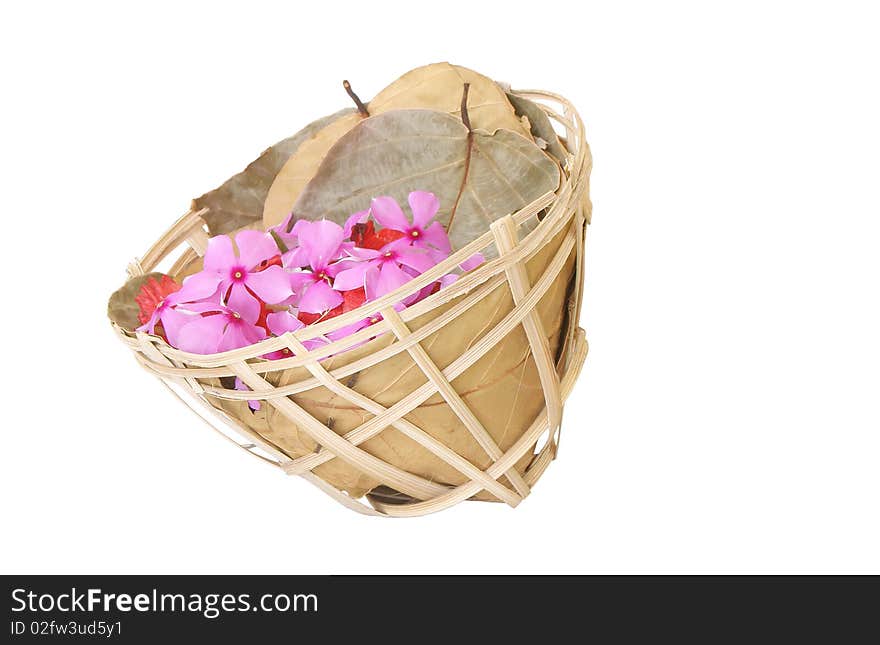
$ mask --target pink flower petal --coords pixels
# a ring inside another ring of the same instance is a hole
[[[351,267],[339,272],[336,276],[334,281],[333,288],[339,291],[347,291],[364,287],[365,274],[372,264],[369,262],[360,261],[362,262],[354,262],[350,263]]]
[[[458,266],[464,271],[469,271],[475,268],[485,262],[485,259],[483,255],[478,252],[467,259]]]
[[[230,314],[238,314],[242,320],[252,325],[260,318],[261,306],[257,299],[252,296],[243,285],[237,284],[231,290],[227,305]]]
[[[322,280],[308,287],[304,295],[301,297],[299,305],[300,310],[307,313],[322,313],[337,306],[343,302],[343,298],[340,293],[332,289],[326,281]]]
[[[364,281],[365,294],[367,302],[378,298],[383,294],[379,292],[379,285],[380,271],[377,266],[369,266],[365,272]]]
[[[380,267],[372,267],[365,276],[365,286],[366,302],[374,301],[408,282],[414,277],[403,270],[395,263],[386,263]],[[404,298],[402,302],[394,303],[393,308],[399,311],[405,308],[404,302],[410,304],[420,297],[420,291]],[[378,313],[374,316],[381,317]]]
[[[230,321],[223,334],[218,347],[219,351],[228,351],[251,345],[265,338],[266,333],[264,329],[257,327],[242,320],[239,320],[234,322]]]
[[[175,309],[189,314],[200,313],[211,313],[224,312],[225,310],[224,306],[218,302],[210,301],[199,301],[195,302],[189,302],[178,305]]]
[[[345,257],[331,264],[325,268],[324,273],[329,277],[334,278],[342,271],[352,267],[362,260],[352,257]]]
[[[211,354],[217,352],[226,324],[226,316],[222,314],[196,317],[190,322],[181,327],[177,336],[177,347],[184,351],[199,354]]]
[[[298,236],[301,248],[305,249],[309,263],[313,269],[319,270],[324,268],[338,257],[340,252],[340,246],[344,238],[344,231],[338,224],[325,220],[306,222],[298,229]]]
[[[303,227],[307,226],[312,222],[309,220],[301,219],[296,221],[292,229],[291,230],[291,234],[298,236],[303,228]],[[293,216],[293,214],[290,215]]]
[[[193,321],[196,314],[189,314],[179,310],[169,307],[161,314],[162,325],[169,344],[174,347],[179,347],[179,333],[183,326]]]
[[[306,250],[301,247],[294,247],[282,255],[282,263],[285,268],[301,268],[306,266],[309,261]]]
[[[236,377],[234,383],[234,389],[241,391],[251,391],[249,387],[238,377]],[[259,411],[261,407],[261,402],[257,400],[247,400],[248,407],[253,411]]]
[[[451,253],[451,245],[447,234],[443,226],[439,222],[435,222],[426,229],[424,229],[421,239],[423,242],[428,244],[447,254]]]
[[[280,251],[272,237],[268,234],[264,232],[255,230],[243,230],[236,234],[235,240],[237,245],[241,264],[250,269],[255,267],[262,262],[280,254]]]
[[[422,273],[435,266],[435,263],[429,255],[424,251],[416,248],[411,247],[397,252],[397,261],[401,264]]]
[[[219,296],[218,291],[218,287],[221,281],[221,275],[215,272],[202,271],[186,278],[183,283],[182,287],[177,293],[177,302],[190,302]]]
[[[424,191],[412,191],[408,197],[408,201],[413,214],[413,225],[420,228],[425,229],[432,218],[435,216],[439,209],[439,201],[436,196],[432,193]]]
[[[439,250],[431,246],[422,246],[422,247],[434,263],[434,264],[438,264],[444,261],[448,258],[449,254]]]
[[[153,311],[148,321],[143,324],[135,329],[135,331],[144,332],[151,334],[154,334],[155,327],[158,323],[160,319],[160,313],[158,308]]]
[[[370,210],[374,219],[382,226],[400,231],[405,231],[410,227],[410,223],[400,207],[392,197],[386,196],[380,196],[372,200]]]
[[[420,301],[426,298],[432,294],[434,288],[437,283],[432,283],[427,286],[423,288],[417,293],[415,297],[410,304]]]
[[[369,319],[364,319],[328,333],[326,337],[333,341],[339,340],[348,336],[371,324]]]
[[[366,223],[370,214],[370,209],[360,211],[353,214],[348,218],[344,226],[344,237],[349,239],[355,225]]]
[[[271,266],[262,271],[249,273],[246,280],[246,285],[261,299],[268,304],[276,304],[293,295],[288,273],[278,266]]]
[[[350,256],[359,260],[369,260],[377,258],[382,254],[378,250],[355,247],[349,251]],[[403,240],[404,243],[408,245],[408,240]]]
[[[223,272],[227,270],[235,264],[236,258],[233,249],[232,241],[227,235],[221,235],[211,238],[208,242],[208,246],[204,258],[204,270],[207,272]]]
[[[412,277],[393,263],[386,263],[381,266],[378,280],[375,287],[376,298],[391,292],[410,281]]]
[[[267,338],[268,336],[267,331],[263,327],[247,323],[241,323],[240,325],[242,333],[248,341],[248,345],[255,344]]]
[[[284,220],[277,225],[271,228],[270,230],[274,231],[283,239],[295,239],[296,236],[292,228],[289,232],[290,221],[293,216],[293,213],[289,213],[284,219]],[[294,227],[295,229],[295,222]]]
[[[273,312],[267,316],[267,325],[270,331],[275,335],[280,336],[285,333],[295,331],[305,326],[300,320],[289,311]]]
[[[309,286],[316,282],[315,274],[310,271],[301,271],[297,272],[288,273],[288,278],[289,284],[293,292],[296,296],[300,296],[305,293],[305,292]]]
[[[448,274],[441,277],[439,281],[441,289],[446,287],[454,283],[459,277],[457,274]]]

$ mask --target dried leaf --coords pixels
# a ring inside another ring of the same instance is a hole
[[[518,115],[526,117],[529,123],[531,133],[537,143],[538,139],[545,141],[547,151],[561,163],[565,162],[568,154],[546,113],[538,104],[515,93],[508,92],[507,97]]]
[[[110,319],[121,327],[130,331],[134,330],[142,324],[140,319],[141,309],[137,301],[138,296],[141,292],[142,287],[151,280],[161,282],[169,278],[163,273],[155,272],[129,279],[123,286],[112,294],[109,299],[107,313]]]
[[[486,231],[493,220],[518,210],[559,185],[560,173],[558,165],[529,139],[515,132],[499,129],[492,134],[478,130],[470,134],[460,120],[442,112],[416,109],[393,111],[366,119],[345,135],[331,148],[312,181],[308,184],[293,208],[297,216],[308,219],[325,218],[342,224],[351,213],[367,208],[373,196],[388,195],[405,204],[408,193],[414,190],[427,190],[436,194],[442,206],[436,220],[445,225],[454,249],[460,248]]]
[[[460,117],[462,89],[465,82],[470,83],[468,110],[473,128],[491,133],[500,128],[530,136],[528,128],[523,125],[500,86],[492,80],[469,69],[443,62],[417,68],[405,74],[380,92],[368,105],[369,113],[374,116],[398,109],[422,108],[436,110]],[[344,116],[331,123],[302,144],[278,173],[265,201],[263,220],[265,227],[273,226],[284,220],[307,184],[315,175],[322,161],[331,147],[345,134],[365,118],[356,113]]]
[[[270,187],[279,171],[294,152],[315,133],[330,123],[349,115],[354,109],[345,109],[311,123],[294,135],[277,143],[266,150],[242,172],[232,177],[219,187],[193,200],[193,210],[209,209],[204,217],[211,235],[225,234],[261,221],[265,201]]]
[[[284,220],[290,212],[292,206],[308,182],[312,179],[331,146],[341,137],[364,119],[356,110],[335,119],[302,143],[297,150],[285,163],[268,189],[262,211],[263,223],[265,227],[275,226]]]
[[[463,84],[470,83],[468,111],[473,129],[481,129],[491,133],[497,129],[502,128],[528,136],[529,132],[522,124],[500,86],[492,80],[470,69],[444,62],[420,67],[406,73],[378,94],[368,105],[371,115],[376,115],[396,109],[421,108],[436,110],[459,117]]]

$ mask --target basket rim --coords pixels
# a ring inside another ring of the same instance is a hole
[[[504,271],[509,264],[523,262],[540,250],[543,242],[557,233],[565,219],[565,208],[557,208],[580,181],[587,181],[582,172],[589,156],[589,149],[583,135],[583,122],[573,105],[560,95],[542,90],[525,89],[511,91],[523,96],[557,102],[565,108],[566,118],[559,115],[549,106],[538,103],[548,116],[570,130],[576,137],[575,148],[562,165],[559,185],[510,215],[518,228],[525,222],[536,217],[541,210],[548,209],[547,215],[503,258],[497,257],[462,275],[455,282],[405,309],[400,314],[409,313],[406,318],[421,316],[471,291]],[[392,306],[397,302],[457,269],[462,262],[494,244],[492,225],[502,220],[503,216],[492,223],[485,233],[454,252],[445,260],[391,292],[341,315],[277,336],[271,336],[245,347],[208,354],[198,354],[176,349],[159,336],[125,329],[111,320],[111,324],[124,339],[146,340],[168,357],[198,366],[215,367],[245,360],[266,360],[262,356],[288,347],[290,337],[300,342],[319,338]],[[371,326],[337,341],[330,341],[300,355],[321,358],[326,348],[332,348],[327,356],[344,352],[364,342],[356,335],[368,330],[366,341],[391,331],[382,319]],[[159,238],[154,247],[171,237],[183,220],[190,217],[203,224],[201,216],[207,209],[194,212],[189,211]],[[160,261],[175,249],[176,245],[161,256]]]

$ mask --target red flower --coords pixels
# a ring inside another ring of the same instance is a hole
[[[260,313],[257,321],[255,324],[268,330],[267,323],[267,316],[276,310],[270,308],[266,303],[261,301],[260,304]]]
[[[341,292],[343,299],[343,303],[323,314],[317,314],[304,312],[300,311],[297,316],[300,321],[307,325],[327,319],[335,317],[353,310],[359,307],[365,302],[366,298],[365,290],[362,288]]]
[[[400,238],[405,237],[405,233],[393,229],[387,228],[376,231],[372,219],[364,224],[357,224],[352,228],[351,239],[357,247],[375,250],[379,250],[387,244]]]
[[[271,266],[282,266],[282,260],[281,255],[276,255],[272,257],[264,260],[263,260],[255,267],[254,271],[261,271]]]
[[[151,318],[154,312],[161,302],[169,295],[180,290],[181,285],[168,276],[164,274],[159,281],[154,277],[150,277],[141,287],[135,299],[139,309],[139,320],[142,324],[146,324]]]

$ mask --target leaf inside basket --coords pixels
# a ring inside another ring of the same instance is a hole
[[[518,115],[525,116],[529,122],[531,133],[536,139],[541,138],[546,144],[546,150],[561,163],[564,163],[568,155],[546,113],[538,104],[513,92],[508,92],[507,97]]]
[[[419,108],[438,110],[460,118],[462,86],[466,83],[470,85],[468,111],[473,128],[493,132],[497,129],[502,128],[528,136],[529,132],[516,114],[503,89],[493,80],[467,68],[444,62],[416,68],[403,75],[379,93],[369,104],[371,116],[398,109]]]
[[[502,129],[489,133],[478,129],[472,132],[458,119],[448,114],[431,110],[417,109],[393,111],[366,119],[341,138],[331,149],[292,209],[298,218],[326,218],[342,224],[351,213],[367,208],[373,196],[388,195],[405,204],[408,193],[415,190],[427,190],[436,194],[441,206],[436,220],[446,227],[454,250],[460,248],[488,230],[491,221],[516,211],[548,192],[559,188],[560,167],[532,141],[521,134]]]
[[[263,209],[269,189],[276,176],[287,160],[303,143],[328,124],[349,116],[354,110],[350,108],[335,113],[315,121],[293,135],[275,144],[266,150],[242,171],[228,180],[219,187],[193,200],[193,210],[209,209],[204,217],[211,235],[225,234],[261,222]]]
[[[160,280],[165,276],[161,273],[155,272],[131,278],[120,288],[111,295],[108,302],[107,314],[111,321],[123,328],[130,331],[134,330],[142,324],[139,319],[140,309],[136,299],[143,286],[151,279]]]
[[[468,111],[473,128],[491,132],[503,128],[529,137],[530,133],[516,113],[501,87],[491,79],[469,69],[444,62],[416,68],[400,77],[380,92],[368,105],[369,112],[373,116],[400,109],[423,108],[444,112],[459,117],[463,83],[470,83]],[[308,183],[314,176],[330,148],[343,136],[364,119],[359,113],[345,115],[328,124],[301,145],[278,172],[265,200],[263,219],[265,226],[274,226],[284,220]]]

